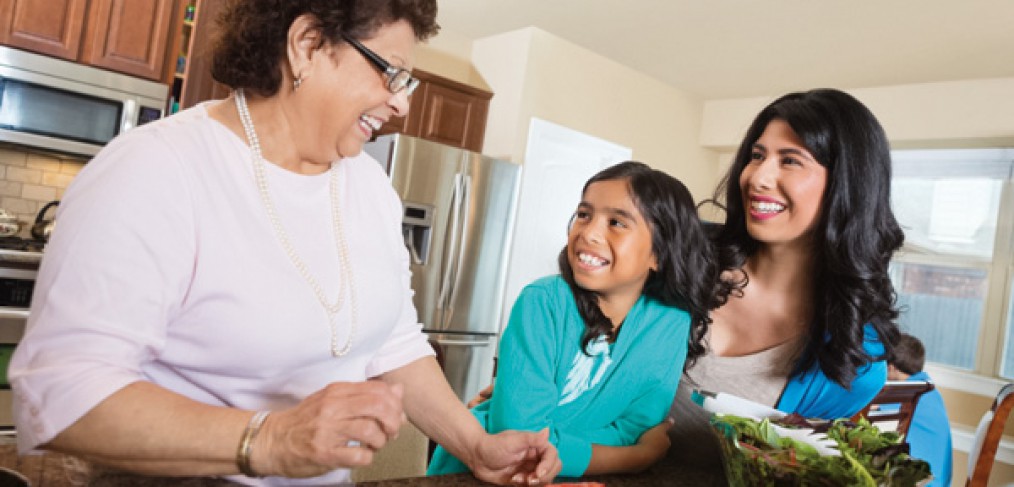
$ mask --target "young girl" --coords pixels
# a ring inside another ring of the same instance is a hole
[[[642,470],[662,456],[669,446],[664,419],[673,399],[686,359],[692,361],[704,351],[702,340],[709,322],[708,311],[721,303],[717,267],[688,190],[677,179],[637,162],[625,162],[601,171],[587,182],[569,229],[568,242],[559,259],[561,274],[539,279],[521,291],[501,340],[495,396],[472,410],[489,433],[509,429],[532,430],[548,428],[563,465],[560,475],[565,476]],[[427,472],[432,475],[467,471],[465,465],[438,447]]]

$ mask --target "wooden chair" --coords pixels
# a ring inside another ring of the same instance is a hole
[[[881,390],[873,400],[851,419],[856,421],[863,416],[872,423],[877,423],[889,421],[897,421],[896,431],[902,434],[907,434],[916,406],[921,395],[934,389],[933,383],[926,381],[887,381]],[[880,410],[873,407],[882,405],[901,405],[897,410],[891,409]]]
[[[989,411],[984,414],[978,426],[971,450],[969,451],[968,472],[966,487],[983,487],[987,485],[1000,440],[1003,434],[1007,419],[1014,405],[1014,383],[1008,383],[998,393]]]

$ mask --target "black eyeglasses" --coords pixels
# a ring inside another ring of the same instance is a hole
[[[419,80],[411,76],[411,73],[406,69],[392,65],[374,52],[346,34],[342,34],[343,39],[345,40],[362,55],[373,64],[376,68],[380,70],[387,79],[387,87],[391,93],[396,94],[404,90],[406,91],[406,95],[411,95],[419,84]]]

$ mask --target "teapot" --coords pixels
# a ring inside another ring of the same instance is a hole
[[[6,209],[0,208],[0,237],[5,237],[16,236],[21,229],[21,224],[13,214],[9,213]]]
[[[52,207],[56,207],[59,203],[59,201],[51,201],[42,207],[37,216],[35,222],[31,228],[31,234],[34,239],[42,241],[47,241],[55,225],[55,219],[45,219],[48,210]]]

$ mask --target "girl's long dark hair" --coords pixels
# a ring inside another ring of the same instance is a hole
[[[650,272],[642,293],[664,304],[681,308],[690,313],[692,325],[686,369],[705,352],[704,339],[710,320],[709,311],[724,303],[729,288],[719,282],[719,268],[713,254],[713,250],[697,215],[693,200],[687,188],[675,178],[639,162],[628,161],[607,168],[590,178],[582,190],[583,195],[591,184],[601,181],[626,180],[632,199],[650,227],[653,251],[657,262],[657,271]],[[576,284],[565,246],[558,258],[561,275],[570,287],[576,299],[578,310],[587,327],[582,338],[582,349],[586,350],[589,343],[600,336],[612,337],[613,324],[599,308],[597,293],[582,288]]]
[[[846,93],[830,88],[784,95],[770,104],[755,118],[738,150],[731,168],[716,193],[725,195],[726,223],[716,237],[718,259],[723,270],[739,270],[761,244],[747,233],[745,209],[739,179],[751,156],[752,147],[772,120],[779,119],[788,123],[807,149],[827,170],[827,181],[815,234],[814,314],[809,325],[809,338],[796,371],[807,370],[817,362],[825,375],[847,389],[856,375],[858,367],[874,359],[891,359],[898,338],[896,294],[887,272],[891,256],[903,243],[903,233],[890,207],[891,166],[889,143],[883,129],[872,113],[860,102]],[[864,326],[871,323],[885,348],[885,357],[871,357],[863,350]]]

